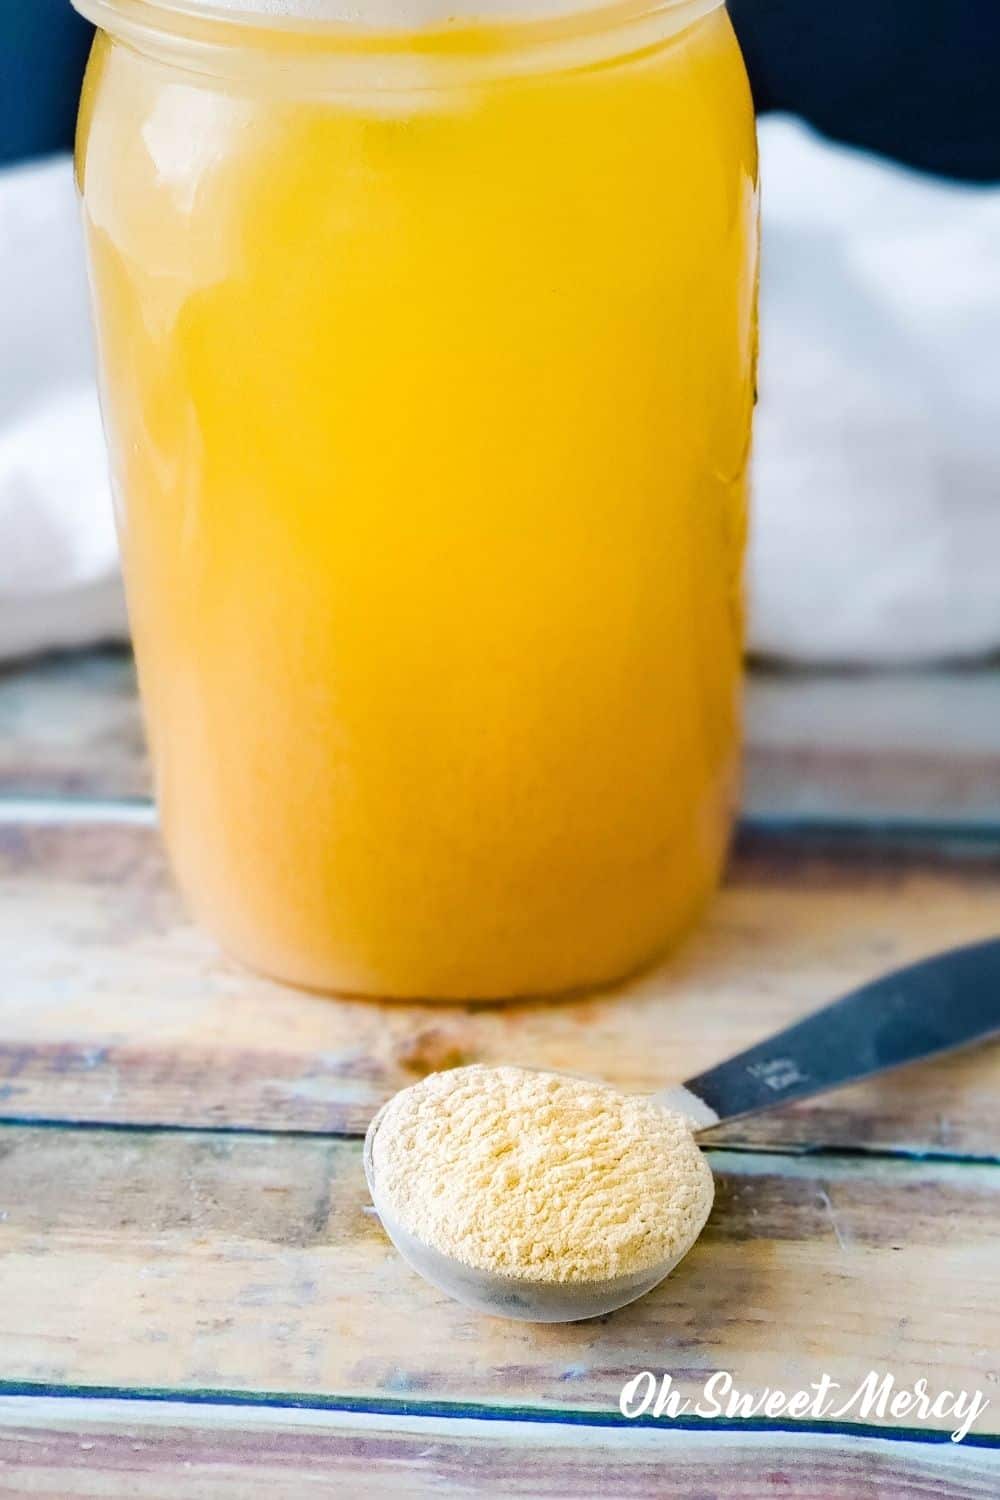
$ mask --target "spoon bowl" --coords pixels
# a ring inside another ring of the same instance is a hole
[[[378,1188],[373,1161],[374,1141],[386,1106],[372,1120],[366,1133],[363,1157],[365,1174],[372,1201],[387,1235],[410,1267],[453,1299],[488,1315],[524,1321],[554,1323],[578,1321],[606,1315],[647,1294],[674,1269],[686,1252],[644,1271],[596,1281],[545,1282],[529,1278],[511,1277],[471,1267],[416,1239],[395,1217]]]

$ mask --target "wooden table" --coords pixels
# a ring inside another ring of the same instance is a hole
[[[108,653],[6,672],[0,688],[0,1496],[195,1498],[394,1495],[647,1496],[995,1496],[1000,1494],[1000,1049],[988,1047],[716,1133],[710,1149],[718,1203],[702,1241],[664,1286],[635,1306],[595,1323],[537,1328],[475,1317],[415,1278],[391,1250],[367,1207],[359,1137],[382,1099],[430,1070],[476,1059],[591,1071],[640,1091],[697,1070],[888,966],[1000,930],[1000,674],[860,679],[759,677],[752,686],[747,811],[727,886],[702,931],[660,970],[619,990],[559,1004],[444,1007],[329,1001],[281,989],[229,964],[185,917],[166,872],[151,807],[129,660]],[[728,1370],[743,1391],[803,1388],[826,1373],[850,1393],[873,1368],[908,1384],[983,1390],[993,1403],[961,1447],[946,1440],[947,1420],[901,1428],[890,1419],[626,1422],[618,1412],[621,1384],[640,1370],[666,1371],[693,1398],[711,1371]]]

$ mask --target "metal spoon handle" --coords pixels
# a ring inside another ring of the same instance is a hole
[[[820,1009],[784,1031],[687,1081],[682,1089],[667,1090],[656,1097],[662,1102],[686,1110],[702,1128],[829,1090],[961,1046],[1000,1031],[1000,943],[999,939],[955,949],[891,973]]]

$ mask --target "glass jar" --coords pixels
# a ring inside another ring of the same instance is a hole
[[[756,155],[749,87],[726,13],[714,0],[675,0],[452,22],[372,7],[362,28],[320,3],[76,0],[99,29],[81,104],[78,158],[115,494],[131,619],[164,833],[182,889],[220,941],[254,968],[303,987],[389,997],[492,998],[557,992],[612,980],[647,961],[691,924],[721,874],[737,783],[746,485],[756,343]]]

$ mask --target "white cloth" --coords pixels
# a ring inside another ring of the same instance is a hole
[[[809,661],[911,661],[988,653],[1000,645],[1000,191],[945,183],[821,141],[792,119],[771,118],[761,124],[764,225],[760,394],[754,461],[754,521],[750,553],[752,647],[763,653]]]
[[[91,348],[79,216],[68,157],[0,172],[0,658],[125,636],[126,626]]]
[[[819,139],[791,119],[769,118],[760,123],[764,209],[761,392],[754,465],[754,520],[750,550],[751,646],[757,652],[799,661],[906,661],[988,653],[1000,646],[1000,191],[947,185]],[[68,158],[0,174],[0,657],[125,635],[125,624],[92,363],[78,218]]]

